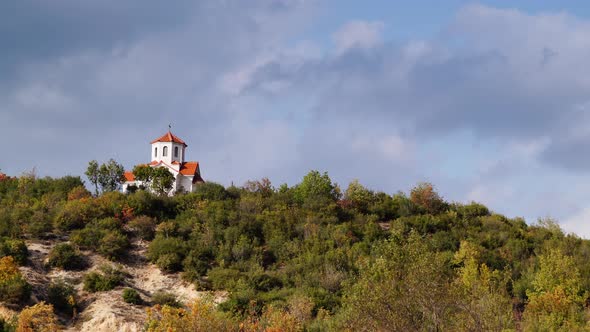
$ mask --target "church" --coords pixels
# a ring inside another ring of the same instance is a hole
[[[173,174],[175,179],[171,190],[168,194],[172,195],[177,192],[192,192],[196,189],[196,184],[204,182],[200,174],[199,162],[193,161],[185,161],[185,152],[187,145],[184,141],[173,134],[169,129],[167,133],[151,142],[151,161],[148,165],[152,167],[165,167]],[[124,173],[125,181],[122,186],[122,191],[126,193],[130,191],[130,187],[139,187],[142,183],[136,180],[131,170]]]

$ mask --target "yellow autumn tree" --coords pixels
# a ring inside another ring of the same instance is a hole
[[[481,253],[479,247],[468,241],[461,241],[459,250],[454,254],[454,263],[462,265],[458,270],[458,275],[453,287],[456,293],[458,310],[454,320],[455,325],[454,329],[472,331],[504,331],[514,327],[511,300],[507,292],[508,275],[496,270],[492,270],[484,263],[479,263]]]
[[[223,313],[216,310],[215,303],[210,299],[196,299],[186,307],[188,308],[175,308],[165,305],[163,307],[158,305],[148,309],[148,318],[145,329],[149,332],[174,332],[191,331],[195,332],[208,331],[238,331],[238,327],[235,321]]]
[[[20,314],[18,319],[16,332],[51,332],[58,331],[57,319],[54,313],[52,305],[41,302],[31,307],[25,308]]]
[[[586,294],[583,294],[581,273],[572,257],[565,255],[559,250],[551,250],[548,254],[538,256],[539,266],[532,282],[532,289],[527,290],[528,303],[525,309],[523,325],[525,331],[575,331],[587,328],[584,317],[584,309]]]
[[[23,277],[19,270],[16,262],[12,256],[7,256],[0,258],[0,300],[12,304],[16,304],[25,301],[30,295],[30,286]]]

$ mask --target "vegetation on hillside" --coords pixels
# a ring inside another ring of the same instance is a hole
[[[49,266],[61,269],[80,269],[84,267],[84,258],[80,250],[89,250],[113,261],[125,261],[128,249],[135,240],[149,241],[147,258],[167,273],[178,273],[202,290],[227,290],[229,298],[217,306],[205,299],[182,305],[163,299],[150,310],[146,328],[151,331],[218,330],[279,331],[370,330],[481,330],[570,331],[590,329],[587,304],[590,292],[590,241],[564,234],[553,220],[544,220],[530,226],[522,218],[506,218],[477,203],[462,204],[445,201],[429,183],[420,183],[407,194],[375,192],[354,181],[343,191],[327,175],[312,170],[298,185],[274,187],[269,180],[251,181],[240,187],[226,187],[213,183],[201,183],[195,192],[168,197],[141,190],[125,195],[97,182],[104,193],[92,197],[79,177],[37,178],[31,174],[0,179],[0,300],[15,305],[30,304],[30,289],[16,266],[27,264],[27,251],[23,240],[60,238],[69,243],[56,246],[50,255]],[[90,293],[124,286],[124,275],[118,270],[105,268],[85,276],[84,285]],[[75,296],[71,287],[52,284],[53,305],[66,313],[75,309]],[[139,296],[131,290],[125,290],[125,302],[141,303]],[[52,306],[40,305],[31,310],[49,311]],[[52,317],[42,324],[54,324]]]

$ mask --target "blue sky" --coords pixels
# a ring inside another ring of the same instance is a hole
[[[268,177],[277,186],[282,183],[296,184],[311,168],[325,171],[344,188],[353,178],[373,189],[393,193],[407,190],[420,181],[431,181],[448,201],[478,201],[509,217],[522,216],[530,223],[545,217],[556,218],[565,230],[590,238],[589,176],[590,160],[590,5],[582,1],[371,1],[313,0],[192,1],[162,2],[127,1],[25,0],[0,4],[0,139],[4,142],[0,170],[13,176],[34,168],[40,176],[82,175],[89,160],[117,159],[129,168],[149,159],[149,141],[161,135],[172,122],[174,132],[188,143],[188,159],[200,161],[204,179],[227,184]]]

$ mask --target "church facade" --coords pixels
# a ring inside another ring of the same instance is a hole
[[[185,161],[185,154],[187,145],[184,141],[173,134],[169,130],[167,133],[151,142],[151,161],[148,165],[152,167],[165,167],[172,173],[175,179],[171,190],[168,194],[172,195],[177,192],[192,192],[196,188],[196,184],[205,181],[201,178],[199,163],[195,161]],[[130,187],[138,187],[143,184],[137,180],[131,171],[124,172],[125,181],[122,186],[122,191],[125,193],[130,191]]]

